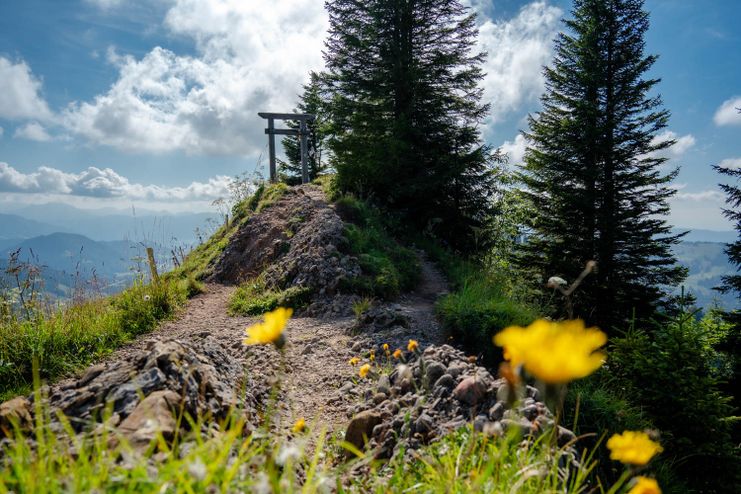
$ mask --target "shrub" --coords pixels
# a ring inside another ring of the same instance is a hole
[[[283,290],[268,290],[259,280],[246,282],[236,289],[230,300],[228,308],[230,315],[261,315],[278,307],[288,307],[296,309],[302,307],[309,302],[312,292],[308,287],[293,286]]]

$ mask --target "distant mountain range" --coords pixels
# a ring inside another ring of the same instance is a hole
[[[197,229],[207,236],[209,231],[213,230],[217,215],[213,213],[186,213],[172,214],[133,210],[129,213],[114,210],[96,211],[85,210],[62,204],[49,204],[41,206],[27,206],[21,209],[0,212],[0,241],[26,239],[57,232],[68,232],[82,235],[97,241],[107,241],[122,240],[153,242],[164,245],[177,245],[192,244],[198,240]]]
[[[8,254],[19,249],[21,259],[42,266],[46,289],[55,296],[66,297],[78,283],[87,283],[94,276],[109,294],[118,291],[130,283],[136,270],[146,269],[143,260],[146,245],[155,248],[156,256],[162,270],[171,266],[171,250],[181,247],[185,251],[198,242],[196,230],[206,239],[216,227],[213,213],[184,213],[175,215],[148,211],[133,211],[129,214],[114,210],[88,211],[61,204],[37,206],[27,206],[13,210],[12,214],[0,212],[0,278],[4,275]],[[693,293],[697,298],[699,306],[707,308],[716,302],[727,308],[740,306],[734,294],[721,294],[712,289],[720,284],[721,276],[734,272],[723,251],[725,244],[736,240],[736,232],[730,231],[691,230],[674,250],[679,262],[689,268],[689,275],[684,284],[685,291]],[[686,230],[678,228],[673,232],[678,233]]]

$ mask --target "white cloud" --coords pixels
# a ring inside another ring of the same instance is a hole
[[[256,115],[258,111],[289,111],[294,107],[303,82],[307,79],[309,70],[323,67],[321,54],[328,21],[321,1],[301,0],[288,2],[227,0],[206,2],[193,0],[176,0],[166,14],[165,25],[173,34],[196,40],[197,57],[181,56],[157,46],[140,60],[108,50],[108,60],[119,69],[118,79],[105,94],[98,95],[90,101],[74,103],[65,110],[63,120],[67,129],[91,141],[130,151],[163,152],[183,149],[188,153],[243,155],[256,153],[265,146],[264,121]]]
[[[41,142],[46,142],[52,140],[52,137],[47,132],[45,128],[37,122],[31,122],[21,127],[17,128],[14,134],[14,138],[21,138]]]
[[[717,126],[734,125],[741,125],[741,106],[741,96],[735,96],[727,100],[719,107],[714,116],[714,121]]]
[[[42,84],[32,73],[30,67],[23,61],[15,63],[6,58],[0,56],[0,118],[12,119],[34,119],[46,121],[52,118],[52,113],[41,94]]]
[[[492,105],[492,121],[501,120],[507,113],[517,110],[523,102],[536,100],[544,90],[542,67],[551,61],[553,40],[558,30],[560,19],[563,13],[561,9],[549,5],[544,1],[537,1],[524,6],[516,17],[507,21],[486,20],[480,27],[479,42],[480,48],[489,54],[484,68],[487,74],[483,82],[485,97]]]
[[[229,185],[232,179],[226,176],[214,176],[206,182],[193,182],[185,187],[166,187],[133,183],[110,168],[89,167],[80,173],[68,173],[54,168],[42,166],[32,173],[22,173],[6,163],[0,161],[0,192],[50,194],[100,198],[123,198],[133,200],[156,201],[162,202],[175,201],[207,201],[229,196]]]
[[[724,168],[734,170],[741,169],[741,158],[729,158],[721,161],[718,166],[721,168]]]
[[[522,134],[518,134],[512,143],[512,141],[505,141],[500,150],[508,155],[510,165],[522,164],[527,146],[527,140]]]
[[[677,159],[682,157],[687,152],[696,145],[696,139],[692,134],[688,134],[681,136],[675,132],[666,129],[664,132],[653,137],[651,141],[651,145],[655,146],[670,140],[675,140],[674,144],[668,148],[650,153],[648,156],[653,157],[670,159]]]
[[[727,230],[733,227],[731,222],[723,217],[721,210],[725,205],[725,198],[722,192],[716,189],[707,189],[699,191],[689,192],[681,191],[669,200],[671,211],[670,221],[673,225],[684,228],[720,230]]]

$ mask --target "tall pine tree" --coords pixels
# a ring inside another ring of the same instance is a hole
[[[309,180],[313,180],[327,169],[326,161],[323,156],[325,145],[325,113],[326,104],[321,100],[320,75],[315,72],[310,72],[310,80],[303,88],[303,92],[296,110],[299,113],[307,113],[315,115],[316,119],[308,124],[310,135],[308,139],[308,168]],[[281,180],[292,185],[301,183],[302,177],[302,171],[299,138],[292,136],[288,136],[281,140],[287,160],[279,160],[278,169]],[[298,123],[288,121],[287,126],[294,129],[298,129]]]
[[[571,281],[576,278],[589,260],[597,260],[597,271],[587,278],[575,295],[575,315],[608,328],[624,324],[634,313],[640,319],[651,316],[664,296],[663,288],[683,280],[684,270],[676,265],[671,249],[681,236],[671,235],[669,226],[663,217],[670,211],[667,201],[676,191],[668,186],[678,171],[662,175],[661,166],[666,160],[658,153],[672,145],[674,141],[657,139],[657,133],[667,126],[669,112],[663,108],[660,96],[650,94],[660,80],[645,77],[657,57],[644,54],[644,36],[650,24],[641,0],[574,0],[573,19],[564,21],[570,32],[560,34],[555,43],[555,58],[551,67],[545,69],[546,91],[542,98],[543,111],[529,118],[530,132],[525,134],[530,144],[522,171],[524,193],[534,205],[530,239],[523,249],[522,264],[546,277],[559,276]]]
[[[474,50],[477,35],[476,16],[458,0],[331,0],[326,3],[331,26],[325,52],[327,71],[325,88],[331,103],[332,123],[329,144],[334,155],[339,187],[345,190],[371,197],[382,205],[403,213],[421,228],[432,228],[456,245],[470,247],[475,227],[482,225],[490,211],[490,198],[494,190],[493,164],[500,156],[482,143],[478,126],[490,108],[481,102],[482,91],[478,85],[484,75],[481,68],[485,55]]]

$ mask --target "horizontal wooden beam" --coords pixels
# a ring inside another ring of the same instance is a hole
[[[300,134],[301,133],[297,130],[289,129],[265,129],[265,134],[271,135],[282,135],[299,136]]]
[[[308,120],[310,121],[316,119],[315,115],[311,114],[291,113],[279,113],[263,112],[259,112],[257,115],[265,119],[293,120]]]

